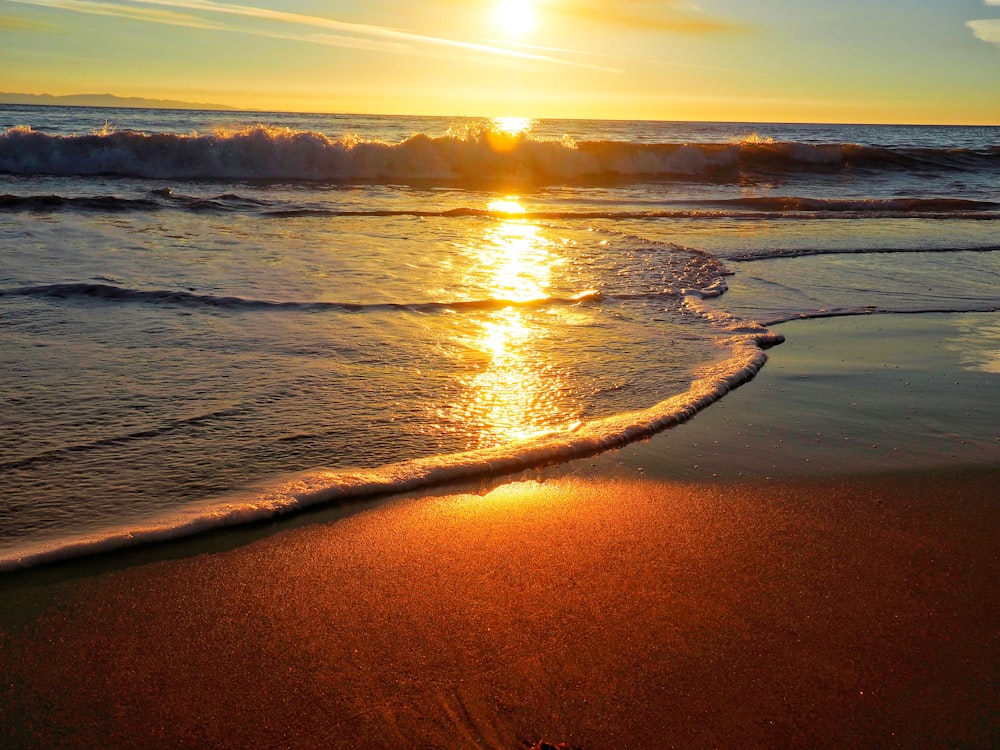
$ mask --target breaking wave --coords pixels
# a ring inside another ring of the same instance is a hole
[[[440,137],[418,134],[396,144],[350,137],[335,140],[316,132],[255,125],[238,131],[184,135],[122,131],[63,136],[38,132],[25,125],[6,129],[0,136],[0,173],[23,175],[110,175],[161,179],[276,180],[375,183],[413,182],[478,183],[513,182],[536,184],[608,182],[679,178],[737,179],[746,173],[831,172],[856,169],[940,171],[1000,169],[1000,149],[887,148],[844,143],[810,144],[749,138],[733,143],[635,143],[603,140],[597,141],[546,140],[497,132],[486,126]]]

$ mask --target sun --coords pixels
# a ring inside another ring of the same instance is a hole
[[[523,36],[536,28],[537,24],[531,0],[499,0],[495,6],[494,17],[500,28],[506,35],[519,37]]]

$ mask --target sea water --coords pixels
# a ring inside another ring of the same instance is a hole
[[[772,326],[794,318],[845,314],[996,311],[1000,305],[1000,128],[500,120],[0,106],[0,469],[0,569],[270,517],[309,505],[560,462],[617,447],[685,420],[757,372],[782,334]]]

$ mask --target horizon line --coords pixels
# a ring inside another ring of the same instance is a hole
[[[124,96],[108,93],[88,93],[61,95],[14,92],[0,92],[0,106],[68,107],[102,109],[138,109],[259,114],[276,114],[332,116],[436,118],[455,117],[465,119],[494,119],[491,115],[455,113],[417,114],[398,112],[322,111],[307,109],[280,109],[254,108],[208,102],[197,102],[140,96]],[[742,124],[870,126],[920,127],[1000,127],[1000,122],[918,122],[902,120],[867,121],[802,119],[754,120],[706,118],[702,119],[686,118],[670,119],[647,117],[526,116],[529,119],[543,121],[616,121],[682,123],[692,122]],[[89,97],[103,97],[120,100],[120,103],[19,102],[5,101],[5,97],[24,97],[57,99],[75,99]],[[147,102],[151,105],[127,104],[130,100]]]

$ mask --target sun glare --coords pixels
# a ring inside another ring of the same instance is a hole
[[[524,117],[504,116],[492,118],[490,122],[491,128],[495,131],[499,132],[512,136],[525,135],[531,130],[533,123],[531,119]]]
[[[487,210],[493,213],[502,215],[515,216],[526,214],[525,208],[518,202],[517,196],[501,199],[496,199],[488,202],[487,206]]]
[[[534,30],[537,24],[531,0],[500,0],[495,7],[494,17],[500,28],[506,35],[519,37],[523,36]]]
[[[494,150],[502,152],[510,151],[517,147],[519,143],[527,137],[534,123],[530,118],[518,117],[497,117],[491,119],[486,133],[488,142]]]

